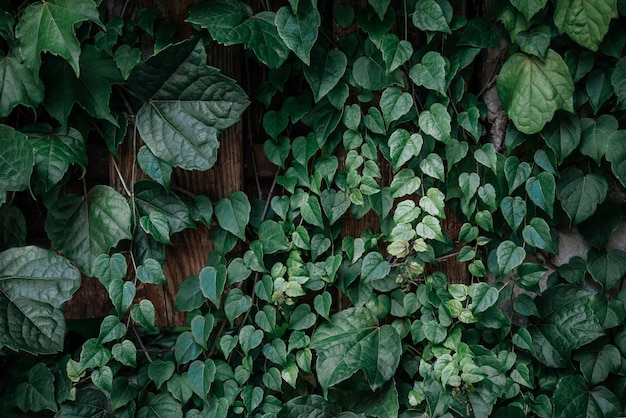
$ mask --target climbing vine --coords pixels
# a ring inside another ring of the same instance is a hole
[[[58,416],[229,417],[375,416],[616,417],[626,414],[626,289],[626,246],[622,230],[625,189],[626,2],[613,0],[450,1],[426,0],[347,2],[292,0],[284,3],[202,0],[189,7],[187,21],[194,29],[189,39],[175,40],[150,7],[131,16],[108,16],[104,0],[47,0],[5,4],[0,13],[0,304],[0,347],[5,378],[0,380],[0,409],[4,417],[36,412]],[[242,119],[250,105],[262,109],[259,130],[264,154],[276,173],[266,191],[255,198],[239,190],[222,200],[184,193],[175,187],[172,170],[208,170],[216,163],[221,133]],[[156,328],[154,302],[136,295],[139,284],[167,285],[163,264],[173,235],[202,223],[212,229],[213,247],[205,266],[178,287],[175,310],[186,313],[186,326],[172,329]],[[107,292],[113,309],[77,347],[67,346],[63,306],[80,286],[82,276],[97,279]],[[237,83],[207,63],[207,48],[227,48],[242,45],[251,82]],[[118,184],[87,181],[94,166],[86,151],[92,140],[105,145]],[[466,283],[444,275],[437,266],[450,258],[467,267]],[[44,239],[32,236],[33,216],[44,216]],[[345,233],[346,222],[372,218],[359,233]],[[459,230],[446,229],[445,219],[459,219]],[[152,43],[149,55],[141,48],[147,38]]]

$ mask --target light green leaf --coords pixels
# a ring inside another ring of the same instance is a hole
[[[445,180],[445,171],[444,164],[442,159],[439,155],[435,153],[431,153],[421,160],[419,166],[422,172],[427,175],[433,178],[443,181]]]
[[[112,281],[107,288],[109,296],[119,316],[124,315],[131,305],[136,293],[136,287],[132,281],[125,281],[117,279]]]
[[[413,99],[409,92],[404,92],[396,87],[388,87],[383,92],[380,99],[380,106],[385,122],[388,126],[393,122],[399,119],[410,111],[413,106]]]
[[[123,337],[126,333],[126,326],[122,323],[120,321],[118,317],[114,315],[106,316],[100,325],[100,329],[98,339],[101,344],[117,340]]]
[[[38,412],[46,409],[55,412],[57,411],[57,406],[55,396],[54,376],[44,363],[38,363],[30,369],[26,375],[26,381],[19,384],[15,389],[16,397],[14,401],[21,410],[25,412],[29,411]]]
[[[419,116],[419,126],[423,133],[447,144],[451,139],[451,117],[447,110],[446,106],[439,103],[436,103],[432,105],[428,111],[421,112]]]
[[[557,196],[563,208],[575,225],[585,220],[595,213],[598,205],[602,203],[606,197],[608,189],[608,185],[605,178],[597,174],[590,174],[584,175],[583,172],[576,168],[568,168],[562,174],[562,178],[558,185]]]
[[[397,173],[394,177],[390,186],[392,198],[397,198],[415,193],[421,184],[421,179],[415,176],[415,174],[412,169],[408,168],[404,168]]]
[[[536,248],[546,250],[547,252],[554,253],[558,250],[558,243],[554,244],[551,233],[550,228],[544,219],[540,218],[533,218],[528,225],[525,226],[522,232],[523,239],[528,244]]]
[[[426,195],[421,197],[419,201],[419,205],[425,212],[442,219],[446,218],[445,209],[445,195],[439,189],[432,187],[427,190]]]
[[[112,348],[111,352],[114,358],[118,361],[124,365],[131,367],[136,367],[136,348],[132,341],[128,340],[125,340],[120,343],[115,344]]]
[[[194,360],[189,366],[188,375],[194,393],[200,397],[203,401],[206,400],[211,388],[211,384],[213,383],[215,377],[216,371],[215,363],[210,359],[208,359],[203,362],[199,360]]]
[[[77,75],[67,62],[57,58],[51,59],[43,65],[42,79],[46,87],[46,93],[44,103],[48,112],[65,127],[74,103],[77,103],[93,117],[106,120],[117,127],[118,123],[111,113],[108,104],[113,84],[120,84],[123,80],[120,73],[112,57],[108,54],[90,45],[85,45],[82,50],[80,58],[80,76]]]
[[[466,111],[460,112],[457,118],[459,124],[464,130],[468,132],[475,141],[479,140],[484,132],[484,128],[480,125],[479,120],[480,116],[480,112],[478,108],[474,106],[473,106]]]
[[[359,370],[363,371],[370,386],[374,391],[392,378],[397,369],[402,351],[400,338],[393,326],[386,324],[380,325],[375,315],[366,307],[347,309],[331,316],[330,322],[321,324],[312,335],[310,347],[317,353],[317,378],[326,394],[329,387],[347,379]]]
[[[206,65],[206,53],[201,43],[183,42],[166,48],[134,68],[128,80],[129,85],[138,96],[146,102],[137,113],[137,127],[143,140],[155,156],[168,163],[189,170],[206,170],[213,166],[216,160],[218,144],[217,138],[221,131],[234,124],[248,105],[247,97],[234,81],[224,76],[216,69]]]
[[[344,53],[338,50],[325,51],[313,49],[313,58],[310,66],[304,67],[304,74],[313,92],[316,103],[324,97],[334,88],[342,77],[346,70],[347,64],[347,59]]]
[[[422,148],[424,142],[422,136],[417,133],[410,134],[409,132],[403,129],[396,129],[391,135],[388,141],[392,166],[394,171],[398,171],[402,165],[403,165],[419,154]]]
[[[442,95],[446,95],[446,86],[447,88],[446,76],[449,65],[447,61],[442,55],[435,51],[429,51],[422,57],[421,62],[413,66],[410,70],[409,75],[411,79],[416,85],[425,87],[427,89],[436,91]]]
[[[44,100],[44,88],[43,84],[38,78],[33,70],[12,53],[5,55],[4,52],[0,52],[0,79],[3,83],[0,87],[0,117],[7,117],[17,105],[23,105],[34,110]]]
[[[152,236],[157,242],[164,244],[172,244],[169,237],[170,233],[169,220],[163,212],[156,210],[150,212],[150,214],[146,216],[141,216],[139,220],[141,228],[148,234]]]
[[[523,133],[532,134],[541,131],[545,124],[551,120],[556,110],[562,109],[573,113],[573,100],[574,86],[568,69],[562,58],[554,51],[549,49],[544,60],[537,57],[519,53],[512,55],[502,67],[497,82],[497,90],[504,109],[514,123],[517,129]]]
[[[111,187],[103,185],[96,185],[84,196],[69,194],[57,200],[50,206],[46,220],[46,230],[55,248],[59,248],[68,258],[80,266],[81,270],[91,277],[93,261],[101,254],[105,254],[120,241],[131,238],[131,211],[126,199]]]
[[[433,31],[447,33],[452,33],[449,24],[452,17],[452,8],[446,0],[441,1],[431,0],[418,0],[415,6],[415,11],[412,16],[412,22],[417,28],[423,31]]]
[[[527,211],[526,202],[521,197],[517,196],[513,197],[507,196],[501,200],[500,207],[501,211],[507,223],[511,228],[516,233],[519,227],[525,219]]]
[[[491,169],[494,174],[497,173],[497,157],[495,148],[492,143],[487,143],[482,146],[474,151],[474,157],[478,162],[487,167]]]
[[[554,204],[555,196],[555,183],[554,176],[547,172],[540,172],[537,176],[530,177],[525,183],[526,192],[533,203],[545,211],[551,218],[553,215]]]
[[[389,33],[383,37],[381,44],[381,48],[383,59],[385,62],[387,75],[391,73],[410,59],[413,54],[413,48],[411,43],[406,40],[400,40],[394,33]]]
[[[496,250],[496,258],[499,271],[497,272],[500,276],[504,276],[523,263],[526,256],[526,252],[523,247],[518,247],[513,241],[503,241]]]
[[[38,73],[41,62],[40,52],[48,52],[61,57],[70,63],[76,75],[80,75],[79,62],[79,57],[81,53],[81,46],[75,34],[75,30],[79,23],[86,21],[94,22],[104,29],[99,17],[99,13],[95,3],[91,0],[50,0],[45,2],[37,2],[24,9],[16,28],[16,37],[20,42],[20,52],[25,61],[34,73]]]
[[[321,19],[320,14],[316,6],[317,1],[309,0],[300,2],[297,11],[290,7],[284,6],[277,11],[275,18],[275,22],[279,36],[281,37],[287,47],[296,54],[305,65],[310,65],[310,52],[318,36],[318,29],[321,23]]]
[[[136,304],[131,307],[131,317],[135,322],[139,324],[146,329],[150,329],[154,328],[155,324],[155,308],[151,301],[147,299],[139,301],[139,304]]]
[[[214,304],[218,308],[220,308],[221,297],[224,291],[226,280],[226,269],[222,264],[216,268],[212,266],[206,266],[201,270],[199,275],[200,287],[202,294]]]
[[[251,207],[247,197],[243,192],[237,191],[232,194],[230,198],[225,198],[218,201],[215,206],[215,214],[218,223],[222,228],[243,240],[245,240],[245,230],[250,218]]]
[[[573,0],[555,0],[554,22],[560,33],[566,33],[569,37],[580,45],[593,51],[597,51],[600,44],[608,31],[611,19],[618,17],[616,0],[595,0],[582,2]]]
[[[582,119],[580,122],[582,130],[582,138],[580,146],[580,152],[592,158],[599,166],[602,158],[607,152],[609,145],[609,137],[618,130],[618,121],[613,115],[605,114],[600,116],[595,120],[588,118]]]
[[[435,239],[439,241],[446,242],[445,236],[442,233],[440,221],[436,218],[430,215],[425,215],[421,222],[417,224],[416,228],[416,232],[418,236],[426,239]]]
[[[525,18],[528,21],[541,10],[546,6],[547,0],[511,0],[511,3]]]
[[[496,304],[498,299],[499,294],[498,290],[494,287],[489,286],[486,282],[482,282],[472,286],[471,291],[472,301],[470,307],[473,313],[477,314],[485,311]]]
[[[306,222],[312,225],[322,228],[323,224],[322,211],[318,198],[314,196],[309,196],[305,204],[300,208],[302,217]]]

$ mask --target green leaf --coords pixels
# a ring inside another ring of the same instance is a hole
[[[609,137],[608,151],[605,158],[611,163],[611,170],[624,186],[626,183],[626,130],[618,130]]]
[[[78,288],[80,281],[80,273],[65,259],[49,251],[33,246],[15,247],[0,253],[0,308],[3,314],[0,320],[0,347],[5,346],[14,350],[22,350],[35,354],[50,354],[62,350],[65,327],[62,306]]]
[[[531,165],[524,161],[520,163],[519,159],[515,156],[511,156],[506,159],[504,167],[505,175],[509,189],[509,193],[511,193],[517,189],[518,187],[526,182],[530,176],[532,170]]]
[[[605,114],[600,116],[597,120],[586,118],[581,120],[582,136],[580,147],[580,152],[592,158],[599,166],[602,158],[608,150],[610,137],[618,128],[618,121],[611,115]]]
[[[445,195],[438,189],[433,187],[428,189],[425,196],[422,196],[419,201],[419,205],[425,212],[429,214],[443,219],[446,217],[445,210]]]
[[[289,154],[290,148],[289,138],[283,136],[274,141],[275,140],[268,140],[264,142],[263,149],[265,154],[270,162],[278,166],[278,167],[285,168],[285,161]],[[267,116],[270,113],[266,113]]]
[[[247,197],[243,192],[237,191],[232,194],[230,198],[225,198],[218,201],[215,206],[215,214],[218,223],[222,228],[243,240],[246,240],[245,230],[250,218],[251,207]]]
[[[37,2],[24,9],[16,28],[16,37],[20,42],[20,52],[26,63],[37,74],[41,63],[40,52],[48,52],[61,57],[70,63],[76,75],[80,75],[79,58],[81,54],[81,46],[74,32],[79,23],[86,21],[92,21],[103,28],[96,5],[92,0],[51,0],[44,2]]]
[[[218,143],[217,137],[223,130],[237,122],[248,104],[247,95],[229,78],[224,76],[216,69],[206,65],[206,53],[201,43],[183,42],[166,48],[147,60],[137,65],[130,74],[128,82],[135,93],[146,102],[137,113],[137,128],[143,140],[156,157],[174,166],[189,170],[207,170],[216,163]]]
[[[580,362],[580,369],[584,377],[591,385],[595,385],[604,382],[611,373],[617,373],[621,365],[621,355],[618,349],[613,345],[608,344],[598,349],[588,350],[575,354],[574,358]]]
[[[389,126],[393,122],[399,119],[410,111],[413,106],[413,97],[407,92],[402,92],[398,87],[388,87],[383,92],[380,99],[380,106],[385,123]]]
[[[416,232],[418,236],[426,239],[435,239],[442,242],[446,242],[446,239],[442,232],[441,227],[440,220],[430,215],[425,215],[421,222],[417,224],[416,228]]]
[[[408,168],[404,168],[397,173],[394,177],[390,186],[391,190],[391,197],[396,198],[404,196],[414,194],[421,184],[421,179],[415,176],[415,174],[412,169]]]
[[[470,306],[474,315],[485,311],[496,304],[498,299],[499,294],[498,290],[494,287],[489,286],[486,282],[481,282],[476,285],[472,289],[472,302]]]
[[[57,200],[50,206],[46,220],[46,230],[55,248],[59,248],[68,258],[80,266],[82,271],[91,277],[93,263],[97,256],[105,254],[122,240],[131,238],[131,211],[126,199],[111,187],[104,185],[95,185],[85,197],[74,194],[69,194]]]
[[[511,0],[511,4],[521,13],[528,22],[530,19],[546,6],[547,0]]]
[[[580,45],[593,51],[597,51],[600,44],[608,31],[611,19],[618,17],[616,0],[596,0],[581,2],[570,0],[559,0],[555,2],[554,18],[554,22],[560,33],[566,33],[569,37]]]
[[[519,53],[512,55],[503,65],[497,80],[497,90],[504,109],[514,123],[517,129],[523,133],[532,134],[541,131],[545,124],[551,120],[556,110],[561,109],[573,112],[573,100],[574,86],[568,69],[562,58],[554,51],[549,49],[544,60],[537,57]]]
[[[135,322],[139,324],[146,329],[150,329],[154,328],[155,322],[155,308],[150,300],[144,299],[139,302],[139,304],[136,304],[131,307],[131,317]]]
[[[108,363],[111,358],[111,354],[109,350],[103,346],[96,338],[91,338],[83,343],[81,349],[79,367],[82,372],[88,369],[103,367]]]
[[[559,380],[554,391],[554,418],[560,418],[583,417],[602,417],[617,416],[621,415],[622,411],[620,400],[609,390],[603,386],[590,387],[583,377],[579,375],[566,375]]]
[[[126,326],[122,323],[120,321],[118,317],[114,315],[110,315],[105,317],[101,324],[98,339],[101,345],[103,344],[117,340],[123,337],[126,333]]]
[[[19,191],[27,189],[29,186],[34,163],[33,147],[25,135],[6,125],[0,125],[0,203],[4,203],[4,193],[7,191]]]
[[[29,411],[38,412],[46,409],[57,412],[57,405],[55,400],[54,383],[54,377],[52,373],[44,363],[38,363],[30,369],[26,375],[26,381],[19,384],[15,389],[16,396],[15,402],[20,409],[25,412]]]
[[[381,48],[383,59],[385,62],[387,75],[391,73],[410,59],[413,54],[413,48],[411,43],[406,40],[400,40],[394,33],[389,33],[383,37],[381,44]]]
[[[452,33],[449,25],[452,15],[452,9],[450,5],[447,1],[425,0],[418,0],[415,6],[415,10],[412,16],[412,21],[414,26],[423,31],[431,31],[435,32]]]
[[[357,85],[368,90],[381,90],[392,84],[397,83],[395,76],[396,73],[388,74],[387,73],[384,62],[378,53],[374,53],[373,56],[363,56],[357,59],[353,66],[352,75]]]
[[[132,281],[112,280],[107,289],[111,300],[120,318],[128,310],[136,294],[136,289],[134,284]]]
[[[447,110],[446,106],[439,103],[434,103],[428,111],[421,112],[419,116],[419,126],[423,133],[447,144],[451,141],[451,117]]]
[[[544,364],[550,367],[565,367],[570,364],[570,355],[573,350],[600,337],[604,334],[596,316],[590,306],[590,298],[592,294],[575,285],[559,285],[548,289],[539,298],[535,300],[541,316],[536,325],[529,329],[532,337],[535,357]]]
[[[305,330],[310,328],[316,323],[317,317],[311,310],[310,306],[306,304],[302,304],[297,307],[291,314],[289,320],[289,324],[288,329],[295,330]]]
[[[499,269],[497,273],[501,276],[504,276],[509,273],[514,269],[522,264],[526,256],[526,252],[523,247],[518,247],[513,241],[503,241],[496,250],[496,257],[498,269]]]
[[[4,80],[0,90],[0,117],[7,117],[16,106],[23,105],[34,110],[44,100],[44,87],[34,71],[30,68],[20,59],[12,53],[5,55],[4,52],[0,52],[0,80]]]
[[[576,149],[580,143],[582,133],[580,121],[577,115],[564,112],[557,112],[554,118],[545,127],[541,134],[546,143],[555,153],[560,163]]]
[[[619,104],[622,105],[626,102],[626,59],[622,57],[617,63],[613,72],[611,76],[611,83]]]
[[[544,250],[551,253],[556,253],[558,249],[558,243],[554,244],[552,237],[550,228],[543,218],[533,218],[528,225],[525,226],[522,232],[523,239],[528,244],[536,248]]]
[[[333,189],[327,189],[322,192],[321,201],[322,208],[331,225],[332,225],[342,218],[345,213],[349,208],[351,204],[350,200],[342,190],[336,191]]]
[[[488,143],[479,148],[474,151],[474,157],[476,161],[487,167],[491,169],[494,174],[497,173],[497,156],[495,148],[492,143]]]
[[[71,68],[67,62],[60,59],[51,59],[43,65],[42,79],[46,87],[46,93],[44,102],[48,112],[64,126],[68,125],[66,124],[74,103],[77,103],[93,117],[106,120],[116,126],[118,123],[111,113],[108,104],[113,84],[120,84],[123,80],[120,73],[112,57],[108,54],[90,45],[85,45],[82,50],[80,58],[80,76]]]
[[[427,157],[420,161],[420,168],[423,173],[433,178],[443,181],[445,180],[445,173],[444,164],[442,158],[438,155],[440,154],[432,153],[425,156]]]
[[[75,400],[63,403],[58,414],[56,416],[60,418],[82,417],[83,418],[112,418],[114,415],[108,412],[108,407],[109,401],[106,395],[102,390],[95,388],[85,388],[77,391]]]
[[[263,251],[268,254],[272,254],[278,252],[282,252],[290,250],[291,246],[286,237],[282,227],[278,222],[271,220],[267,220],[262,222],[259,228],[258,235],[263,247]]]
[[[392,378],[397,369],[402,351],[400,338],[393,326],[386,324],[380,325],[375,315],[366,307],[347,309],[331,316],[330,322],[321,324],[312,335],[310,347],[317,353],[317,378],[326,394],[329,387],[347,379],[359,370],[363,371],[370,386],[374,391]]]
[[[172,172],[172,166],[168,163],[154,155],[150,149],[146,145],[141,146],[137,154],[137,161],[142,171],[152,179],[162,185],[164,188],[169,189]]]
[[[212,0],[194,4],[189,9],[189,15],[188,22],[199,25],[208,30],[212,38],[221,43],[227,44],[241,42],[241,40],[237,40],[233,33],[234,28],[240,25],[245,21],[252,16],[252,9],[245,2],[237,0]]]
[[[593,250],[588,253],[587,269],[595,281],[601,284],[604,290],[608,291],[621,282],[626,272],[626,253],[618,249],[612,249],[600,252]]]
[[[275,18],[275,22],[278,33],[288,48],[295,53],[304,64],[310,65],[310,52],[318,36],[318,29],[321,23],[321,17],[317,7],[317,2],[312,0],[300,1],[296,12],[292,7],[284,6],[277,11]]]
[[[157,389],[161,387],[173,374],[175,370],[175,364],[171,361],[155,360],[148,364],[148,376],[156,385]]]
[[[114,358],[121,363],[129,367],[136,367],[136,355],[137,351],[135,345],[129,340],[125,340],[120,343],[115,344],[112,348],[111,352]]]
[[[343,76],[347,67],[347,59],[344,53],[338,50],[325,51],[313,49],[313,58],[310,66],[304,67],[304,75],[312,90],[316,102],[318,102],[332,90]]]
[[[341,411],[341,407],[335,403],[328,402],[321,396],[312,394],[314,395],[306,395],[295,397],[286,402],[285,404],[278,414],[278,418],[291,418],[314,417],[329,417],[333,416],[342,417]]]
[[[391,270],[390,264],[386,261],[380,253],[376,252],[370,252],[363,258],[363,262],[361,266],[361,280],[365,283],[383,279],[388,276]]]
[[[583,172],[576,168],[568,168],[562,174],[562,178],[558,185],[557,192],[557,196],[563,208],[575,225],[587,219],[596,212],[597,206],[605,200],[608,189],[608,185],[605,178],[597,174],[590,174],[584,175]]]
[[[26,221],[22,212],[18,207],[7,204],[0,205],[0,251],[1,251],[7,248],[23,246],[26,244],[27,234],[27,228]]]
[[[234,320],[242,314],[248,311],[252,306],[252,299],[249,295],[244,295],[240,289],[236,288],[229,291],[224,302],[224,310],[227,317],[232,327]]]
[[[501,200],[500,207],[501,211],[507,223],[511,228],[516,233],[519,227],[525,219],[527,211],[526,202],[521,197],[517,196],[513,197],[507,196]]]
[[[164,244],[172,244],[169,237],[170,233],[169,220],[167,216],[161,211],[156,210],[150,212],[149,216],[143,216],[139,219],[141,228],[148,234],[152,236],[157,242]]]
[[[198,395],[201,399],[205,400],[210,391],[212,382],[214,381],[216,370],[213,360],[207,359],[206,361],[194,360],[189,366],[188,375],[194,393]]]
[[[140,216],[149,216],[156,211],[164,214],[168,222],[170,233],[176,233],[188,228],[193,228],[195,225],[191,217],[189,207],[175,194],[166,190],[163,186],[155,182],[147,180],[141,180],[135,184],[134,202],[137,207]]]
[[[309,224],[323,228],[323,224],[322,211],[318,198],[314,196],[309,196],[307,200],[301,208],[300,207],[302,218]]]
[[[445,96],[447,87],[446,76],[449,65],[447,61],[442,55],[435,51],[428,52],[422,57],[421,62],[413,66],[410,70],[409,75],[411,79],[416,85],[425,87],[426,89],[433,90]]]
[[[314,302],[314,307],[317,313],[327,320],[331,320],[329,315],[332,302],[332,297],[330,293],[325,291],[321,294],[316,295]]]
[[[540,172],[537,176],[530,177],[525,184],[526,191],[531,201],[546,212],[551,217],[553,216],[555,195],[555,183],[554,176],[547,172]]]
[[[164,393],[159,393],[150,399],[147,405],[141,408],[137,413],[136,418],[161,418],[165,417],[172,418],[183,418],[183,412],[180,403],[174,399],[171,395]]]
[[[609,68],[607,69],[595,69],[588,74],[585,85],[590,104],[594,113],[597,113],[610,97],[613,96],[614,92],[611,82],[611,77],[614,69]]]
[[[222,295],[224,291],[226,280],[226,269],[222,264],[216,268],[212,266],[207,266],[202,269],[199,274],[200,288],[204,296],[208,299],[219,309]]]
[[[422,136],[417,133],[410,134],[409,132],[403,129],[396,129],[391,135],[388,140],[393,171],[398,171],[402,165],[403,165],[419,154],[422,148],[424,142]]]
[[[142,283],[146,283],[163,285],[167,284],[167,280],[164,274],[163,269],[160,263],[152,258],[147,258],[142,264],[138,266],[136,272],[136,276]]]
[[[469,133],[474,140],[478,141],[482,135],[484,131],[483,127],[479,124],[480,112],[477,107],[473,106],[466,111],[460,112],[457,118],[460,126]]]

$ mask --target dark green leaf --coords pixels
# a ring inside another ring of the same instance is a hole
[[[555,195],[555,182],[554,177],[552,174],[545,172],[540,172],[537,176],[530,177],[525,183],[526,192],[533,203],[546,212],[551,217],[553,216]]]
[[[521,197],[517,196],[513,197],[507,196],[501,200],[500,207],[501,211],[506,221],[513,231],[513,232],[517,232],[519,227],[525,219],[527,210],[526,206],[526,202]]]
[[[626,130],[617,130],[608,138],[608,151],[605,158],[610,162],[612,171],[624,186],[626,183]]]
[[[522,13],[526,20],[530,21],[531,18],[546,6],[547,0],[511,0],[511,4],[518,10]]]
[[[250,296],[246,295],[239,289],[231,289],[228,293],[224,302],[224,310],[227,317],[232,326],[235,319],[250,309],[252,305],[252,300]]]
[[[183,418],[183,412],[180,403],[174,399],[171,395],[164,393],[160,393],[149,399],[148,405],[141,408],[137,413],[137,418],[161,418],[165,417],[172,418]]]
[[[344,53],[338,50],[325,51],[313,49],[313,58],[310,66],[304,67],[304,74],[306,79],[311,87],[316,103],[324,97],[335,87],[345,72],[347,64],[347,59]]]
[[[34,158],[32,145],[25,135],[6,125],[0,125],[0,204],[4,202],[4,195],[6,191],[19,191],[27,189],[29,187],[31,175],[33,171]]]
[[[452,9],[450,5],[447,1],[425,0],[418,0],[415,6],[415,11],[412,16],[412,23],[419,29],[425,31],[434,31],[438,32],[451,33],[449,25],[452,14]]]
[[[0,251],[9,248],[14,247],[25,246],[27,235],[27,227],[25,218],[20,209],[15,206],[7,204],[0,205]]]
[[[38,73],[41,61],[40,52],[48,52],[61,57],[70,63],[76,75],[80,74],[79,59],[81,52],[80,44],[74,32],[79,23],[89,20],[103,27],[96,5],[92,0],[49,0],[51,1],[33,3],[24,10],[16,27],[16,36],[20,43],[20,53],[34,73]]]
[[[221,131],[238,121],[241,114],[248,105],[247,97],[234,81],[224,76],[216,69],[206,65],[206,52],[200,43],[184,42],[166,48],[133,69],[128,81],[131,87],[141,99],[147,101],[137,114],[137,127],[142,138],[155,156],[172,165],[191,170],[206,170],[214,165],[217,157],[218,142],[217,138]]]
[[[534,55],[544,59],[549,48],[552,37],[552,32],[550,28],[546,26],[540,26],[538,27],[534,27],[528,31],[523,31],[516,34],[516,40],[522,51],[530,55]]]
[[[305,65],[310,65],[310,52],[318,36],[318,29],[321,23],[321,19],[320,14],[316,6],[317,2],[310,0],[305,0],[300,2],[296,11],[290,7],[284,6],[280,8],[276,14],[275,21],[278,33],[288,48],[296,54]]]
[[[109,401],[105,393],[101,390],[93,388],[85,388],[77,391],[75,400],[63,403],[58,414],[56,416],[59,418],[72,418],[76,417],[87,418],[112,418],[116,416],[108,410],[108,405]]]
[[[325,392],[332,386],[347,379],[359,370],[363,371],[371,388],[375,389],[380,387],[394,375],[398,366],[402,350],[399,336],[393,327],[386,324],[381,326],[373,313],[366,307],[350,308],[333,315],[330,322],[320,325],[313,334],[310,347],[317,352],[317,371],[318,379]]]
[[[547,122],[551,120],[556,110],[561,109],[573,112],[573,101],[574,85],[566,65],[562,58],[554,51],[549,49],[544,60],[521,53],[517,53],[510,57],[502,67],[497,82],[497,88],[499,97],[505,110],[514,123],[517,129],[523,133],[530,134],[539,132]]]
[[[413,106],[413,97],[407,92],[402,92],[398,87],[388,87],[383,92],[380,99],[380,107],[382,111],[383,117],[388,127],[393,122],[399,119],[410,111]]]
[[[35,109],[44,100],[44,87],[34,71],[12,53],[6,55],[0,51],[0,78],[3,82],[0,88],[0,117],[7,117],[17,105],[23,105]]]
[[[523,239],[528,244],[536,248],[545,250],[546,252],[556,253],[558,249],[558,242],[554,244],[552,237],[550,228],[543,218],[533,218],[528,225],[525,226],[522,232]]]
[[[137,162],[144,173],[167,189],[169,188],[172,172],[172,166],[163,160],[155,156],[147,146],[141,146],[137,154]]]
[[[554,393],[554,418],[561,418],[584,417],[602,417],[617,416],[621,415],[622,410],[620,401],[613,393],[603,386],[590,387],[583,377],[579,375],[567,375],[558,380]]]
[[[385,62],[387,75],[391,73],[410,59],[413,54],[413,48],[411,43],[406,40],[401,40],[394,34],[391,33],[384,36],[381,43],[381,48],[383,59]]]
[[[411,79],[416,85],[425,87],[430,90],[434,90],[442,95],[446,95],[446,89],[447,85],[446,80],[446,76],[449,64],[445,58],[439,53],[434,51],[430,51],[423,56],[420,63],[413,66],[410,70],[409,74]],[[420,0],[423,1],[431,1],[429,0]]]
[[[199,275],[200,287],[202,294],[214,304],[218,309],[220,306],[221,298],[224,291],[226,280],[226,269],[223,265],[216,268],[212,266],[207,266],[202,269]]]
[[[511,156],[506,159],[504,167],[505,176],[509,187],[509,193],[511,193],[517,189],[521,185],[525,183],[528,179],[531,173],[532,169],[528,163],[524,161],[520,163],[519,159],[515,156]]]
[[[593,250],[588,253],[587,269],[595,281],[601,284],[606,291],[610,290],[616,285],[621,282],[626,272],[626,253],[618,249],[612,249],[600,252]]]
[[[513,241],[503,241],[498,247],[496,251],[496,258],[499,271],[497,272],[500,276],[504,276],[522,264],[526,256],[526,252],[523,247],[518,247]]]
[[[139,302],[139,304],[133,305],[131,309],[131,317],[135,322],[139,324],[146,329],[150,329],[154,328],[155,320],[155,310],[154,306],[150,300],[144,299]]]
[[[606,381],[610,373],[617,373],[621,364],[621,356],[619,350],[613,345],[608,344],[596,350],[588,350],[575,354],[574,358],[580,362],[580,369],[586,379],[592,386]]]
[[[595,69],[588,74],[586,82],[586,91],[589,98],[589,102],[594,112],[597,113],[605,102],[615,93],[611,84],[612,69]]]
[[[26,375],[26,381],[19,384],[16,389],[16,397],[15,401],[18,407],[24,412],[31,411],[35,412],[42,411],[46,409],[57,412],[57,405],[55,400],[54,385],[54,376],[44,363],[38,363],[30,369]]]
[[[290,399],[283,407],[278,415],[278,418],[291,418],[314,417],[328,417],[335,416],[339,417],[341,412],[341,407],[337,404],[326,401],[322,396],[316,395],[305,395]]]
[[[598,204],[602,203],[606,197],[608,186],[606,179],[600,175],[594,174],[590,174],[584,175],[578,168],[568,168],[563,172],[562,179],[559,183],[557,191],[557,196],[566,212],[574,225],[579,223],[585,220],[595,213]]]
[[[600,116],[595,120],[587,118],[581,120],[582,136],[580,147],[580,152],[592,158],[599,166],[602,158],[607,152],[609,145],[609,139],[612,134],[618,130],[618,123],[616,118],[611,115],[606,114]]]
[[[168,222],[170,234],[177,233],[187,228],[191,228],[195,227],[188,206],[176,195],[155,182],[147,180],[141,180],[135,184],[135,188],[134,201],[141,216],[149,216],[154,212],[159,212],[163,214]]]
[[[560,163],[577,148],[580,143],[582,133],[580,121],[577,115],[565,112],[557,112],[554,118],[549,122],[541,133],[548,146],[555,152]]]

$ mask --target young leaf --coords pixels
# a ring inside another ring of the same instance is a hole
[[[447,144],[451,138],[451,117],[445,106],[439,103],[434,103],[428,111],[421,112],[419,116],[419,126],[425,134],[432,136],[434,138]]]
[[[80,44],[74,32],[78,24],[85,21],[91,21],[97,24],[103,29],[105,28],[100,21],[99,13],[95,3],[91,0],[51,0],[44,2],[37,2],[32,4],[24,10],[16,27],[16,37],[20,42],[20,52],[25,61],[34,73],[38,73],[41,62],[40,52],[48,52],[61,57],[70,63],[76,75],[80,76],[79,59],[81,52]]]
[[[606,197],[608,189],[608,185],[605,178],[596,174],[590,174],[584,175],[583,172],[576,168],[568,168],[563,172],[562,179],[558,185],[557,196],[563,208],[575,225],[585,220],[595,213],[598,205],[602,203]]]
[[[250,218],[251,207],[247,197],[243,192],[237,191],[232,194],[230,198],[225,198],[218,201],[215,206],[215,214],[218,223],[222,228],[243,240],[245,240],[245,230]]]
[[[618,16],[616,2],[609,0],[595,0],[581,3],[573,0],[560,0],[555,2],[554,18],[554,22],[560,33],[566,33],[569,37],[580,45],[593,51],[597,51],[609,28],[610,21]]]
[[[131,211],[126,199],[111,187],[103,185],[95,185],[85,197],[74,194],[69,194],[55,201],[48,210],[48,215],[46,219],[46,230],[55,248],[59,248],[68,258],[76,263],[87,275],[91,276],[93,263],[97,256],[105,254],[121,240],[131,238]]]
[[[556,110],[561,109],[573,112],[573,101],[574,85],[565,62],[556,52],[549,49],[544,60],[521,53],[513,54],[503,65],[497,81],[497,90],[504,109],[514,123],[517,129],[523,133],[530,134],[539,132],[547,122],[551,120]]]
[[[275,22],[279,36],[281,37],[287,47],[296,54],[305,65],[310,65],[310,52],[318,36],[318,29],[321,23],[321,19],[320,14],[316,6],[318,2],[311,0],[306,0],[298,3],[297,11],[290,7],[284,6],[277,11],[275,18]]]

